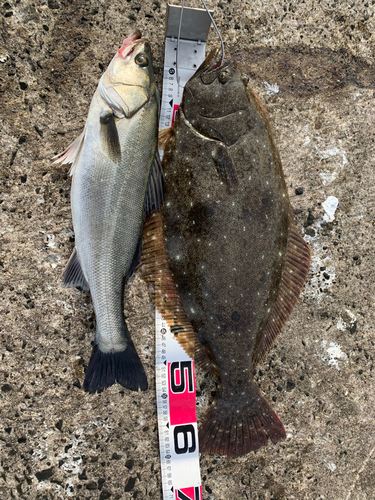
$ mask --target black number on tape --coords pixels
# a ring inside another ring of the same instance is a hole
[[[189,497],[181,491],[179,490],[177,490],[177,498],[180,500],[201,500],[200,491],[199,487],[195,487],[194,490],[194,496],[193,498]]]
[[[171,363],[170,367],[170,371],[171,389],[173,393],[181,393],[185,392],[186,388],[186,380],[188,387],[188,392],[193,392],[194,388],[192,368],[192,361],[183,361],[181,362],[175,362]],[[180,382],[178,385],[176,382],[176,375],[177,371],[179,374],[179,378]],[[186,372],[186,377],[184,376]]]
[[[176,454],[193,453],[196,449],[196,443],[195,430],[193,424],[189,424],[185,425],[179,425],[174,428],[174,446]],[[179,436],[182,436],[182,447],[179,446]],[[191,444],[189,447],[189,435]]]

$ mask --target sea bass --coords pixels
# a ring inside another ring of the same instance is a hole
[[[149,217],[144,229],[143,276],[153,284],[155,303],[167,320],[175,337],[188,352],[196,351],[196,360],[217,373],[219,378],[217,395],[200,429],[200,451],[232,456],[241,456],[266,444],[268,436],[273,443],[285,437],[285,430],[282,423],[253,380],[253,370],[273,344],[296,303],[308,273],[310,254],[308,246],[297,231],[289,201],[280,160],[266,112],[232,57],[227,57],[221,67],[215,51],[209,56],[186,85],[182,101],[163,160],[165,180],[162,212]],[[201,343],[193,341],[194,331]]]
[[[129,333],[123,314],[123,300],[124,284],[139,262],[144,214],[153,207],[158,208],[160,201],[161,171],[156,160],[158,105],[152,63],[151,49],[148,41],[141,38],[141,33],[137,30],[126,39],[103,75],[92,100],[84,131],[56,161],[63,163],[72,163],[71,207],[75,237],[75,248],[64,272],[64,286],[78,286],[85,290],[90,290],[96,317],[96,333],[92,355],[85,376],[84,391],[99,392],[116,382],[132,390],[146,390],[148,386],[146,375]]]

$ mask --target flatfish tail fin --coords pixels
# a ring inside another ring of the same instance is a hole
[[[85,391],[90,393],[101,392],[117,382],[124,387],[132,391],[147,390],[148,386],[147,377],[140,359],[132,341],[129,339],[127,348],[122,352],[106,353],[102,352],[95,342],[88,367],[86,371],[83,387]]]
[[[155,306],[169,326],[174,337],[189,356],[195,360],[196,364],[206,371],[214,372],[215,368],[214,364],[207,355],[205,350],[198,339],[194,330],[179,299],[179,295],[170,270],[165,246],[163,228],[163,221],[161,213],[157,212],[149,215],[144,222],[142,255],[140,266],[140,275],[149,285],[153,302]]]
[[[199,442],[200,452],[237,457],[242,456],[267,444],[268,438],[274,443],[286,438],[286,434],[283,424],[268,402],[261,394],[256,384],[252,381],[247,390],[242,389],[237,392],[233,389],[225,396],[219,392],[199,431]]]
[[[253,353],[252,366],[255,367],[261,360],[270,348],[281,331],[295,306],[308,275],[310,264],[310,248],[299,233],[294,222],[294,215],[290,206],[290,221],[291,221],[288,238],[286,255],[277,298],[267,323],[257,339]]]

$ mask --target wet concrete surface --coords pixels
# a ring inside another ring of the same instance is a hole
[[[136,26],[152,41],[156,77],[160,89],[163,63],[163,31],[166,3],[159,1],[40,1],[10,0],[1,5],[0,78],[1,121],[0,260],[1,361],[0,370],[0,498],[58,499],[63,498],[161,499],[154,375],[153,308],[144,282],[135,275],[126,290],[126,313],[131,332],[149,377],[149,391],[134,394],[116,385],[99,395],[84,394],[82,385],[95,329],[95,321],[89,294],[61,287],[61,272],[74,246],[70,207],[69,166],[52,165],[51,158],[70,144],[82,130],[92,96],[101,75],[123,40]],[[369,500],[375,498],[374,287],[374,110],[375,96],[374,43],[374,1],[343,2],[308,0],[302,2],[222,1],[209,2],[227,46],[236,56],[268,111],[281,156],[297,225],[312,249],[312,263],[309,278],[300,300],[277,342],[257,370],[256,380],[286,426],[287,439],[238,459],[207,455],[201,457],[204,499],[280,500],[285,499]],[[198,372],[198,416],[201,422],[215,385]],[[324,203],[330,195],[340,202],[331,222]],[[212,32],[209,45],[218,43]],[[198,0],[187,4],[198,8]]]

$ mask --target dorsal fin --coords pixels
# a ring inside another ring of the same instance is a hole
[[[144,218],[153,210],[158,211],[163,201],[163,186],[164,176],[162,167],[158,151],[157,150],[151,170],[147,189],[146,194],[144,209]]]
[[[296,304],[307,277],[310,263],[310,251],[309,247],[299,233],[295,225],[294,219],[294,215],[290,206],[290,225],[288,237],[286,255],[277,298],[267,323],[255,347],[253,354],[253,368],[258,364],[270,348],[281,331]]]
[[[55,160],[54,163],[67,164],[71,163],[72,165],[70,172],[70,176],[74,174],[74,169],[78,159],[83,146],[86,129],[85,127],[83,131],[65,150],[52,158]]]
[[[179,295],[170,270],[164,241],[163,222],[161,212],[149,214],[144,223],[143,236],[143,244],[140,268],[142,278],[153,287],[152,297],[154,304],[169,326],[173,335],[184,350],[205,371],[214,371],[215,368],[212,362],[207,356],[203,347],[197,338],[196,334],[180,302]]]

